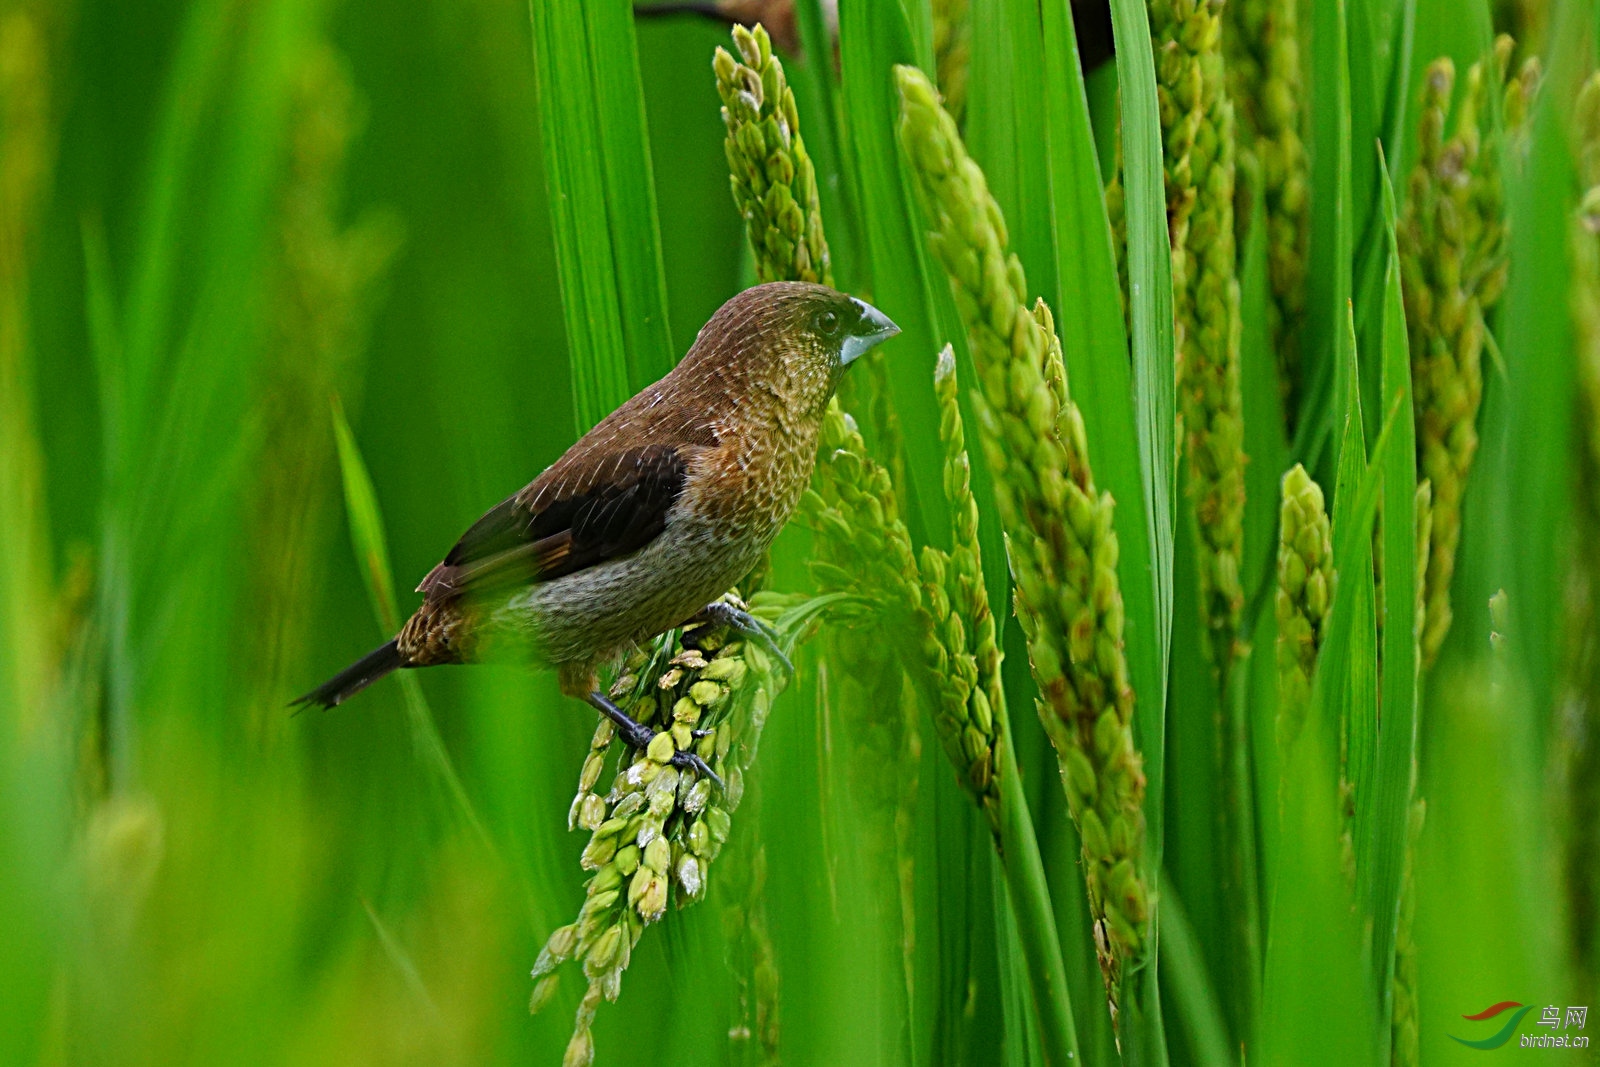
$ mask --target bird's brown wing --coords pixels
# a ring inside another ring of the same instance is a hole
[[[678,443],[655,443],[584,456],[581,463],[559,462],[521,491],[490,510],[470,528],[417,589],[432,598],[468,593],[480,594],[557,578],[636,552],[650,543],[665,527],[669,511],[683,491],[692,457],[705,445]]]

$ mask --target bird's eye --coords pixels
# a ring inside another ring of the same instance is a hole
[[[821,313],[818,318],[817,323],[819,332],[825,337],[831,338],[837,335],[840,324],[838,315],[834,311],[829,310]]]

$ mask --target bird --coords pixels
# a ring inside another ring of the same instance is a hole
[[[794,0],[668,0],[663,3],[635,4],[633,13],[638,17],[650,18],[678,14],[693,14],[725,23],[753,26],[759,23],[766,28],[773,42],[786,54],[798,56],[801,50],[800,34]],[[835,0],[825,0],[820,7],[831,37],[837,26],[837,6]]]
[[[818,284],[773,281],[738,292],[713,314],[676,367],[602,419],[528,485],[492,508],[472,525],[417,587],[424,600],[395,637],[292,704],[333,708],[397,669],[480,662],[502,649],[521,650],[537,665],[555,669],[563,694],[585,701],[614,723],[626,744],[643,751],[656,734],[627,715],[601,691],[598,672],[637,644],[691,621],[722,622],[760,640],[764,627],[724,595],[755,566],[794,511],[812,476],[821,421],[844,372],[856,359],[900,330],[884,313],[862,300]],[[698,754],[679,750],[673,765],[716,778]]]

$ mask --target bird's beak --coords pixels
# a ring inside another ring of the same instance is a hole
[[[855,332],[845,338],[841,349],[840,366],[847,366],[873,347],[899,333],[901,329],[879,310],[858,299],[852,298],[860,310],[862,318]]]

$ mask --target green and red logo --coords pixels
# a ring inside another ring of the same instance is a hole
[[[1535,1032],[1521,1036],[1520,1046],[1524,1048],[1589,1048],[1588,1036],[1572,1031],[1581,1031],[1586,1027],[1588,1007],[1577,1005],[1561,1006],[1550,1004],[1543,1008],[1535,1023]],[[1506,1045],[1516,1033],[1522,1021],[1533,1009],[1533,1005],[1526,1006],[1514,1001],[1501,1001],[1477,1013],[1463,1016],[1469,1022],[1483,1022],[1496,1019],[1508,1012],[1512,1013],[1502,1022],[1497,1022],[1498,1030],[1491,1035],[1477,1039],[1448,1035],[1461,1044],[1477,1050],[1494,1050]],[[1538,1028],[1545,1028],[1549,1033],[1540,1033]]]
[[[1508,1043],[1522,1020],[1532,1009],[1531,1005],[1525,1006],[1515,1001],[1501,1001],[1477,1013],[1462,1016],[1468,1021],[1479,1022],[1495,1018],[1508,1011],[1516,1009],[1510,1018],[1506,1020],[1498,1031],[1489,1037],[1475,1040],[1459,1037],[1453,1034],[1449,1035],[1455,1040],[1468,1047],[1481,1050],[1490,1050],[1499,1048]]]

